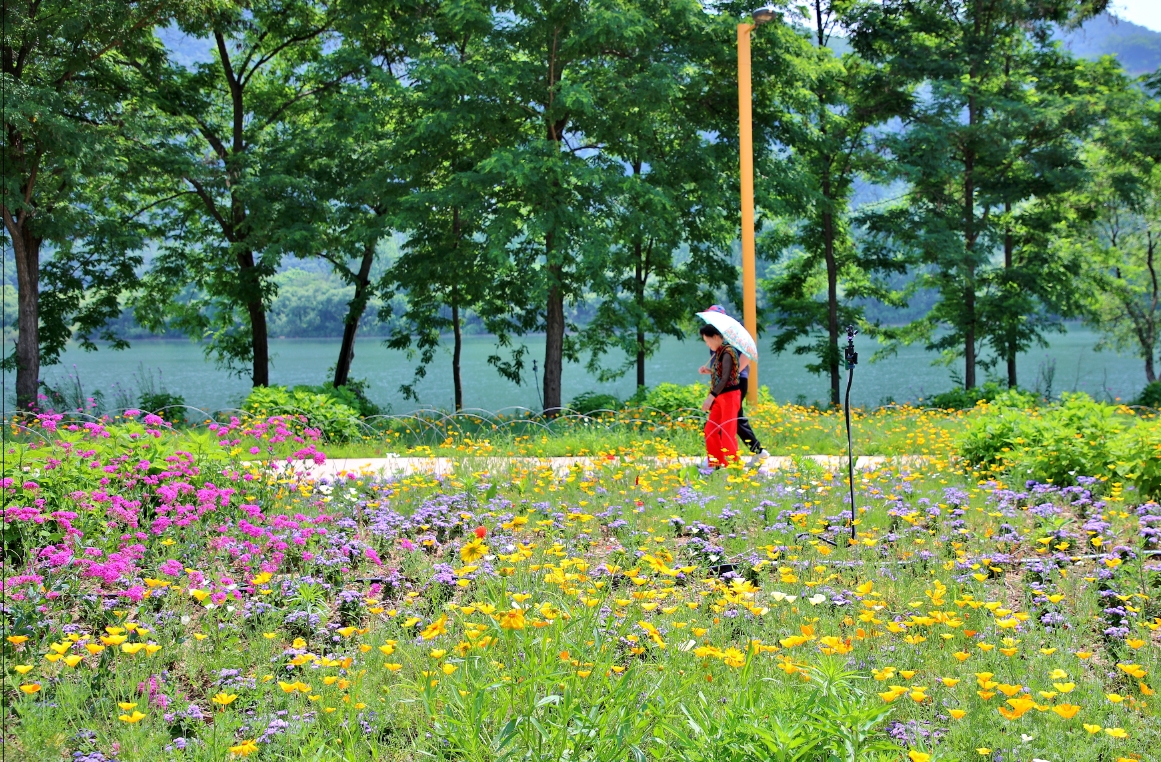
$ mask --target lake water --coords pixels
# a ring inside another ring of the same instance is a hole
[[[231,376],[205,359],[200,346],[186,341],[138,340],[127,351],[104,349],[91,353],[72,346],[63,355],[63,364],[44,369],[43,378],[54,387],[75,375],[86,392],[101,389],[112,400],[115,386],[135,388],[141,368],[151,372],[169,391],[183,395],[188,403],[208,410],[236,406],[248,392],[248,381]],[[1055,362],[1053,392],[1080,390],[1101,398],[1133,398],[1145,384],[1142,360],[1094,349],[1098,336],[1083,327],[1075,327],[1065,334],[1053,336],[1051,347],[1022,354],[1017,362],[1022,386],[1044,389],[1041,373]],[[890,401],[913,401],[952,388],[950,368],[932,365],[935,355],[917,347],[905,347],[894,357],[874,363],[868,362],[878,345],[862,335],[855,340],[862,361],[856,368],[851,402],[864,407]],[[403,352],[387,350],[377,338],[359,337],[351,376],[370,381],[369,397],[399,414],[421,406],[451,408],[450,345],[440,352],[419,387],[420,404],[402,398],[398,386],[411,381],[414,364]],[[538,390],[529,374],[521,386],[503,379],[486,361],[495,348],[490,337],[466,337],[463,354],[464,406],[495,410],[511,406],[539,407]],[[338,353],[339,340],[271,339],[271,383],[289,385],[323,383]],[[761,367],[760,379],[779,401],[826,400],[827,381],[802,369],[804,358],[788,355],[768,357]],[[702,342],[691,338],[685,341],[666,339],[647,365],[646,382],[651,386],[662,382],[695,383],[703,380],[696,371],[707,355]],[[566,402],[584,391],[595,390],[626,398],[634,391],[635,371],[616,382],[602,384],[586,372],[582,364],[565,364],[562,396]],[[544,337],[528,337],[529,358],[543,363]]]

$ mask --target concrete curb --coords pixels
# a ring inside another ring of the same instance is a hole
[[[682,466],[697,465],[704,462],[704,458],[692,457],[667,458],[643,457],[630,460],[583,457],[560,457],[542,458],[520,457],[395,457],[352,459],[329,459],[321,464],[300,460],[271,462],[272,469],[276,472],[312,480],[355,475],[395,477],[422,474],[437,476],[445,476],[457,471],[500,473],[516,466],[528,469],[549,468],[560,477],[577,468],[587,472],[604,465],[618,465],[628,467],[643,465],[654,467],[678,464]],[[805,456],[770,456],[758,469],[760,475],[793,468],[796,460],[810,460],[828,470],[846,470],[847,459],[840,456],[809,455]],[[858,456],[855,460],[856,470],[873,470],[887,465],[910,466],[925,465],[933,459],[928,456]]]

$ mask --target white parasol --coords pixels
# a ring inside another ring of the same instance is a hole
[[[713,311],[695,313],[707,323],[717,328],[723,336],[725,341],[730,344],[753,360],[758,360],[758,353],[756,345],[752,337],[742,324],[725,313]]]

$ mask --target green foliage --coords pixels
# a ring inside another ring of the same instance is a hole
[[[255,387],[244,402],[243,407],[256,414],[267,416],[305,416],[309,425],[320,430],[323,437],[329,441],[348,441],[360,438],[363,432],[356,409],[344,403],[342,393],[323,387],[313,387],[324,391],[312,391],[312,387],[298,387],[290,389],[281,386]]]
[[[330,382],[315,386],[307,385],[298,385],[292,388],[296,392],[306,392],[327,396],[355,411],[359,416],[369,417],[381,414],[385,412],[367,398],[366,390],[368,385],[367,381],[358,379],[349,379],[346,385],[337,388]]]
[[[1134,404],[1146,407],[1157,409],[1161,408],[1161,381],[1153,381],[1146,385],[1136,399]]]
[[[1137,488],[1141,495],[1155,499],[1161,497],[1161,420],[1154,418],[1140,423],[1121,434],[1112,444],[1112,449],[1115,460],[1116,473]]]
[[[745,688],[728,698],[724,707],[698,692],[696,700],[680,704],[684,722],[667,728],[673,737],[672,745],[682,762],[830,762],[838,759],[860,761],[891,757],[902,750],[884,732],[883,725],[892,712],[892,707],[871,703],[854,685],[857,674],[824,662],[821,666],[809,668],[811,690],[788,690],[768,684],[773,680],[748,681]],[[826,678],[825,682],[814,680],[816,676]]]
[[[617,411],[624,405],[616,396],[609,394],[605,394],[589,391],[581,394],[574,398],[568,405],[569,409],[587,415],[600,411]]]
[[[644,398],[644,406],[670,414],[688,410],[700,410],[708,391],[708,387],[703,384],[680,385],[671,383],[662,383],[648,391]]]
[[[979,401],[992,402],[1004,395],[1008,395],[1008,405],[1016,406],[1021,405],[1029,407],[1035,405],[1035,396],[1018,390],[1010,390],[995,381],[989,381],[981,386],[970,389],[954,388],[946,392],[932,396],[930,406],[946,410],[959,410],[973,408]]]
[[[184,396],[162,390],[160,391],[143,391],[139,398],[139,405],[144,411],[155,413],[170,423],[181,425],[187,421],[184,408],[185,402]]]
[[[1116,406],[1096,402],[1086,394],[1065,394],[1059,403],[1035,409],[1027,409],[1020,397],[998,398],[995,404],[987,406],[960,442],[960,453],[970,465],[986,470],[1007,472],[1015,478],[1070,485],[1077,476],[1108,475],[1120,458],[1129,458],[1134,465],[1154,455],[1142,447],[1148,439],[1136,440],[1141,435],[1130,432],[1137,420]]]

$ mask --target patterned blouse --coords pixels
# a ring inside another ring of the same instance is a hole
[[[715,397],[723,393],[740,389],[739,382],[739,367],[740,363],[738,352],[734,347],[723,342],[720,348],[714,352],[709,363],[711,395]]]

